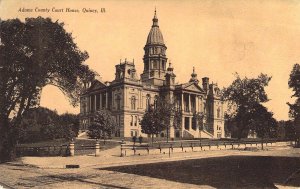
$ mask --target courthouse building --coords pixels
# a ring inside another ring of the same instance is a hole
[[[210,83],[209,78],[204,77],[199,81],[194,68],[191,68],[191,78],[187,78],[187,82],[180,84],[176,83],[176,79],[175,70],[170,62],[168,63],[166,53],[167,48],[158,24],[158,19],[155,12],[151,29],[148,35],[145,47],[143,60],[144,68],[143,72],[139,78],[135,68],[135,63],[126,60],[120,63],[115,66],[115,79],[110,82],[103,82],[100,80],[96,80],[89,84],[84,92],[81,96],[80,109],[81,119],[80,121],[82,130],[86,130],[89,124],[93,119],[93,113],[98,110],[107,109],[111,111],[117,122],[117,130],[114,136],[118,137],[147,136],[141,132],[141,127],[139,123],[150,104],[154,104],[156,99],[160,96],[171,99],[175,99],[175,104],[182,113],[182,126],[177,129],[171,128],[169,133],[170,137],[196,138],[200,137],[205,138],[220,138],[224,137],[224,116],[223,103],[220,98],[220,90],[216,84]],[[204,125],[200,126],[194,119],[194,114],[201,111],[204,115]],[[164,131],[157,137],[165,137],[168,132]]]

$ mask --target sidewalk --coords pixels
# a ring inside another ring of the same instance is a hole
[[[288,156],[293,156],[300,157],[300,149],[295,149],[295,154],[287,154],[280,152],[287,149],[291,147],[279,145],[281,146],[276,146],[268,147],[267,150],[254,152],[253,151],[233,150],[213,150],[209,151],[187,152],[183,152],[171,153],[169,158],[169,154],[157,154],[128,156],[124,157],[120,157],[121,152],[120,150],[120,146],[108,150],[102,151],[98,157],[91,155],[68,157],[24,157],[19,160],[23,163],[41,168],[52,169],[62,169],[71,164],[74,165],[78,165],[82,168],[95,167],[99,168],[116,166],[123,165],[143,164],[148,163],[152,163],[164,161],[174,161],[190,159],[208,158],[213,157],[244,155],[260,155],[267,156],[265,155]]]

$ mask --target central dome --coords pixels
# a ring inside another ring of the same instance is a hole
[[[153,24],[151,29],[148,35],[146,45],[155,44],[159,44],[164,45],[164,40],[161,32],[158,25],[158,20],[156,14],[156,10],[155,13],[153,20],[152,18],[153,22]]]

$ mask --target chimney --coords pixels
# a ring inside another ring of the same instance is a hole
[[[209,78],[208,77],[204,77],[203,79],[202,77],[202,85],[205,92],[207,92],[209,88]]]

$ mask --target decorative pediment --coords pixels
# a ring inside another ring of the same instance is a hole
[[[94,80],[92,83],[91,88],[90,86],[89,91],[93,91],[99,89],[107,87],[105,84],[98,80]]]
[[[182,86],[182,90],[186,90],[191,91],[198,93],[203,93],[204,91],[200,86],[195,83],[191,82],[192,83],[183,84]]]

